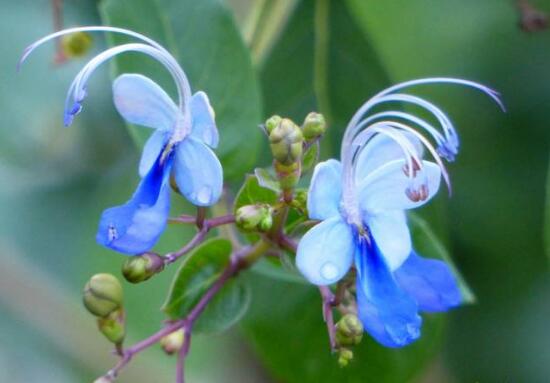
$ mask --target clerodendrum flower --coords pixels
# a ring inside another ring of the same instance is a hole
[[[419,338],[422,320],[417,311],[435,312],[444,311],[460,304],[462,297],[453,274],[444,262],[420,257],[413,249],[405,211],[425,204],[437,193],[442,176],[449,186],[449,179],[441,158],[452,161],[458,152],[459,142],[455,129],[446,115],[435,105],[419,97],[396,92],[410,86],[434,83],[446,83],[466,85],[483,91],[502,106],[496,92],[486,87],[470,81],[448,78],[429,78],[402,83],[386,89],[363,104],[351,119],[344,134],[341,151],[341,162],[333,159],[320,163],[315,168],[308,196],[309,217],[323,221],[305,234],[299,244],[296,262],[301,273],[311,282],[318,285],[329,285],[341,280],[355,262],[357,274],[357,293],[358,313],[366,331],[381,344],[391,347],[403,347]],[[385,111],[367,116],[374,106],[394,101],[412,104],[431,112],[441,125],[441,131],[414,115],[397,111]],[[429,151],[436,162],[422,160],[424,149]],[[436,142],[436,149],[420,132],[421,128]]]
[[[170,206],[170,177],[172,176],[182,194],[195,206],[210,206],[217,202],[222,192],[223,174],[220,162],[211,149],[218,145],[218,133],[212,108],[204,91],[191,94],[191,89],[185,73],[171,54],[156,42],[138,33],[120,28],[93,26],[68,29],[46,36],[28,47],[20,61],[20,65],[35,48],[52,39],[72,33],[97,31],[119,33],[135,38],[141,42],[118,45],[102,52],[90,60],[77,75],[70,86],[65,104],[64,123],[67,127],[81,110],[89,78],[98,66],[117,55],[126,52],[138,52],[148,55],[162,64],[172,76],[176,85],[179,99],[177,106],[160,86],[150,79],[140,74],[122,74],[113,83],[114,102],[118,111],[128,122],[155,129],[145,145],[139,166],[139,173],[142,179],[131,199],[123,205],[108,209],[102,214],[96,239],[100,244],[125,254],[140,254],[150,249],[156,242],[165,228]]]

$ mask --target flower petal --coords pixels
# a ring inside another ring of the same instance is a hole
[[[166,225],[170,204],[170,198],[169,176],[172,164],[172,158],[169,158],[165,164],[160,164],[159,158],[149,172],[141,181],[136,191],[132,197],[126,204],[105,210],[101,217],[96,238],[97,242],[107,247],[120,252],[133,255],[142,253],[151,249],[158,240]]]
[[[178,110],[172,100],[160,86],[150,79],[140,74],[125,74],[118,77],[113,84],[113,95],[115,105],[118,111],[128,122],[156,129],[168,131],[174,127]]]
[[[197,206],[210,206],[216,203],[221,195],[223,184],[223,173],[221,165],[218,159],[214,153],[208,146],[192,137],[188,137],[176,146],[175,160],[173,172],[177,186],[185,197],[192,203]]]
[[[342,278],[348,271],[353,261],[354,245],[352,233],[348,224],[344,222],[340,216],[337,216],[326,220],[315,226],[304,235],[298,246],[296,260],[297,267],[307,280],[317,285],[328,285],[336,282]]]
[[[407,258],[411,252],[412,248],[410,232],[407,223],[405,212],[400,210],[394,210],[368,216],[366,220],[368,227],[378,246],[390,270],[393,271],[400,267]]]
[[[423,258],[413,251],[403,265],[394,274],[399,286],[415,299],[422,311],[433,312],[445,311],[460,304],[462,300],[461,294],[456,279],[447,264],[440,260]]]
[[[411,185],[411,181],[404,172],[405,160],[394,160],[380,167],[366,177],[359,185],[359,196],[360,206],[363,212],[370,214],[374,214],[386,210],[402,210],[415,208],[421,206],[430,200],[437,192],[440,186],[441,172],[439,166],[434,163],[427,161],[423,161],[423,170],[418,172]],[[427,187],[427,194],[425,199],[416,201],[411,200],[407,194],[407,190],[412,186],[417,189],[424,185]]]
[[[365,147],[360,153],[356,161],[355,170],[355,179],[358,184],[368,176],[372,172],[388,162],[404,158],[403,149],[391,138],[383,134],[377,134],[367,143]],[[411,143],[416,150],[419,158],[423,156],[423,146],[419,139],[412,133],[405,131],[400,131]]]
[[[322,162],[316,165],[312,178],[308,194],[307,205],[308,213],[310,218],[322,220],[339,215],[339,206],[342,195],[342,166],[337,160],[332,159]]]
[[[199,91],[192,96],[190,103],[191,103],[192,127],[191,135],[211,147],[216,148],[219,141],[219,136],[215,121],[215,114],[213,108],[211,107],[209,99],[205,92]]]
[[[144,177],[151,169],[155,163],[166,144],[169,138],[167,132],[162,130],[155,130],[151,135],[145,144],[143,149],[141,158],[139,166],[139,173],[140,177]]]
[[[419,338],[422,319],[418,314],[417,304],[403,291],[398,286],[384,260],[374,240],[369,241],[360,237],[357,244],[356,265],[358,273],[357,280],[357,297],[359,317],[368,333],[381,344],[388,347],[403,347]]]

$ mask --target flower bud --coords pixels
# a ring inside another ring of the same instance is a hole
[[[98,327],[100,331],[107,339],[113,343],[117,344],[121,344],[124,339],[125,335],[125,321],[123,308],[110,313],[107,317],[98,318],[97,321]]]
[[[326,122],[324,117],[321,113],[312,112],[307,115],[305,119],[302,127],[304,138],[309,141],[313,140],[318,138],[325,133],[326,129]]]
[[[157,273],[163,270],[164,266],[164,259],[158,254],[152,252],[148,252],[141,255],[128,258],[122,265],[122,273],[127,281],[133,283],[139,283],[147,280]]]
[[[269,136],[273,130],[273,129],[279,125],[282,119],[280,116],[276,115],[275,115],[266,120],[265,127],[266,130]]]
[[[272,210],[271,206],[264,204],[258,204],[254,205],[245,205],[236,210],[236,225],[240,228],[246,231],[253,231],[255,230],[266,231],[270,229],[272,224]]]
[[[296,209],[304,213],[302,214],[307,215],[307,198],[308,190],[306,189],[297,189],[295,192],[294,197],[291,203],[291,206]]]
[[[61,44],[63,52],[66,57],[71,58],[82,57],[88,53],[92,45],[92,38],[90,34],[85,32],[77,32],[65,35],[61,38]]]
[[[183,329],[180,329],[164,337],[160,340],[160,344],[164,351],[169,355],[171,355],[179,351],[182,347],[184,343],[185,334]]]
[[[362,339],[364,329],[362,324],[358,317],[354,314],[346,314],[340,319],[336,325],[336,338],[339,345],[347,346],[356,345],[360,343]]]
[[[106,317],[113,312],[121,307],[123,302],[123,292],[122,287],[117,278],[110,274],[102,273],[93,276],[85,286],[83,293],[83,302],[87,310],[94,315],[98,317]]]
[[[283,190],[288,190],[293,188],[298,182],[300,178],[301,172],[301,166],[300,162],[296,162],[289,165],[285,165],[276,161],[275,160],[274,167],[280,185]]]
[[[278,125],[271,130],[269,134],[270,147],[275,160],[285,165],[290,165],[300,160],[302,155],[303,147],[303,136],[302,132],[298,126],[288,119],[281,119]]]
[[[343,368],[347,366],[353,358],[353,352],[350,350],[345,348],[341,348],[339,351],[339,356],[338,363],[341,368]]]

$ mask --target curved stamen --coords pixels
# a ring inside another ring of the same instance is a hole
[[[365,126],[369,125],[374,121],[381,118],[391,117],[400,118],[404,120],[407,120],[425,129],[433,138],[439,146],[445,144],[445,137],[434,127],[430,124],[423,120],[413,115],[406,113],[398,111],[384,111],[386,112],[381,112],[368,117],[360,122],[361,127],[359,130]]]
[[[120,28],[99,26],[91,26],[89,27],[79,27],[67,29],[53,33],[38,40],[26,48],[21,58],[18,63],[17,68],[19,70],[21,66],[35,49],[46,42],[65,35],[77,32],[108,32],[119,33],[139,39],[148,44],[127,44],[108,49],[91,60],[85,68],[90,68],[80,72],[77,76],[75,86],[71,85],[69,92],[74,92],[75,105],[80,103],[79,99],[83,97],[77,92],[82,92],[86,81],[92,71],[105,60],[117,54],[127,51],[132,49],[123,49],[119,52],[115,53],[117,48],[122,47],[134,46],[142,47],[134,50],[148,54],[163,64],[171,73],[177,86],[179,99],[178,103],[180,109],[184,115],[188,116],[187,102],[191,97],[191,91],[188,79],[185,73],[176,60],[165,48],[155,41],[147,37],[136,32]],[[95,61],[99,56],[103,57],[108,52],[112,53],[102,60]],[[97,64],[93,67],[88,66],[92,61]],[[66,110],[70,110],[74,108],[66,106]],[[89,69],[90,74],[87,74]]]
[[[351,119],[348,124],[342,141],[341,154],[342,162],[348,162],[348,156],[347,152],[350,147],[356,133],[355,133],[354,129],[362,118],[376,103],[377,99],[398,90],[409,87],[419,85],[437,83],[442,83],[462,85],[474,88],[483,92],[493,99],[498,104],[502,110],[505,110],[504,106],[497,92],[485,86],[472,81],[454,78],[438,77],[433,78],[429,78],[413,80],[394,85],[380,92],[367,101],[359,108]]]

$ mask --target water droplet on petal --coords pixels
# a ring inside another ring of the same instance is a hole
[[[321,268],[320,273],[323,278],[327,280],[332,280],[336,278],[338,276],[339,272],[338,268],[331,262],[326,262]]]
[[[197,195],[197,200],[199,203],[206,204],[210,202],[212,195],[212,189],[206,186],[203,186],[199,191]]]

